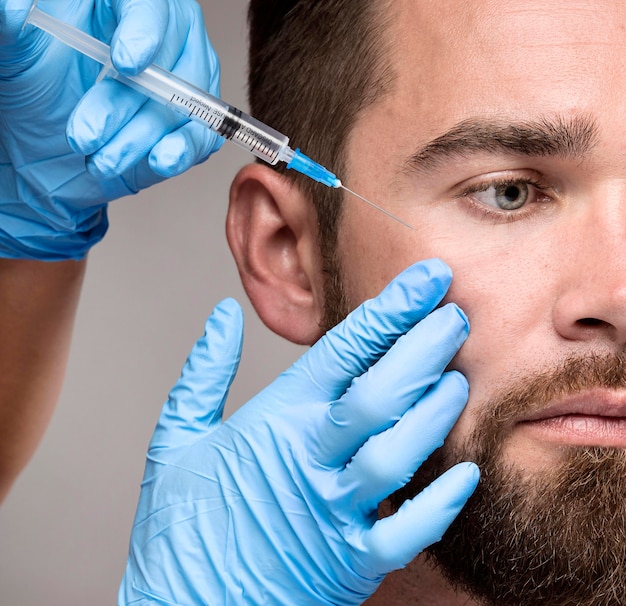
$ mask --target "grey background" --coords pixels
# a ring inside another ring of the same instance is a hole
[[[110,230],[104,241],[92,250],[78,315],[66,381],[55,415],[40,447],[0,511],[0,605],[5,606],[68,606],[79,605],[102,606],[114,604],[126,559],[128,541],[142,475],[146,448],[163,402],[214,305],[225,296],[234,296],[243,304],[246,320],[243,361],[228,404],[230,411],[254,395],[303,351],[270,333],[259,321],[243,293],[223,232],[230,182],[240,166],[250,161],[250,156],[227,143],[214,158],[181,176],[138,195],[115,202],[110,206]],[[222,62],[222,97],[245,110],[246,0],[202,0],[208,32]]]

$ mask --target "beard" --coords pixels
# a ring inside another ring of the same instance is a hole
[[[388,498],[392,509],[397,509],[407,500],[417,495],[448,468],[461,461],[475,461],[481,469],[481,480],[474,494],[440,541],[426,550],[427,558],[454,588],[465,592],[478,602],[487,606],[626,606],[626,450],[618,448],[584,447],[564,447],[562,459],[554,468],[530,473],[505,462],[502,451],[516,421],[545,407],[555,399],[593,388],[626,389],[626,355],[600,356],[591,354],[565,360],[559,367],[512,381],[510,388],[497,394],[483,406],[471,436],[457,449],[446,443],[428,458],[409,483]],[[330,254],[325,260],[326,300],[323,328],[328,329],[343,319],[351,309],[343,290],[339,258]]]
[[[434,452],[407,485],[389,499],[395,509],[408,498],[415,496],[451,465],[464,460],[474,460],[481,468],[481,481],[474,495],[441,540],[427,550],[427,557],[454,588],[464,591],[480,603],[492,606],[623,606],[626,602],[626,452],[620,448],[564,447],[562,460],[554,468],[530,473],[506,462],[501,454],[507,437],[521,415],[540,410],[554,398],[593,387],[626,388],[626,359],[621,356],[591,356],[567,360],[558,370],[519,381],[514,387],[486,404],[471,436],[461,447],[453,449],[446,445]],[[523,452],[517,456],[523,461]]]

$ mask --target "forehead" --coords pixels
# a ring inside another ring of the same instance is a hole
[[[400,0],[392,4],[394,13],[391,29],[392,62],[397,76],[398,94],[417,111],[421,109],[445,108],[447,115],[462,119],[473,113],[527,113],[535,107],[545,112],[587,109],[595,103],[622,103],[624,88],[624,57],[626,53],[626,4],[621,0],[608,1],[588,0]]]
[[[376,175],[395,175],[417,149],[464,121],[476,119],[512,123],[558,117],[566,122],[582,117],[593,121],[606,148],[600,150],[606,170],[612,170],[611,158],[623,158],[626,128],[626,2],[618,0],[389,0],[384,47],[395,81],[389,92],[359,114],[348,142],[349,172],[358,172],[360,166],[376,167]],[[381,180],[371,194],[382,200],[402,186],[400,181]]]

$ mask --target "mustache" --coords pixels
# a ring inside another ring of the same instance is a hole
[[[614,389],[626,389],[626,353],[600,354],[590,352],[583,355],[572,355],[549,367],[521,374],[509,381],[508,387],[496,391],[489,400],[480,404],[471,433],[459,445],[453,446],[446,441],[443,446],[434,451],[406,486],[402,487],[389,497],[393,511],[397,511],[405,500],[415,497],[447,469],[458,462],[472,460],[481,467],[482,483],[491,474],[494,463],[498,459],[508,435],[513,429],[516,422],[547,407],[554,400],[595,388]],[[586,449],[590,455],[616,460],[618,452],[613,449]]]
[[[551,368],[532,372],[525,376],[521,376],[512,381],[509,387],[501,390],[483,407],[477,423],[478,434],[500,435],[518,419],[540,411],[554,400],[595,388],[614,389],[626,389],[626,353],[604,354],[592,353],[567,357],[557,365]]]
[[[529,473],[525,468],[523,451],[516,450],[517,460],[501,457],[508,433],[513,432],[516,422],[542,410],[559,399],[593,389],[620,390],[626,388],[626,356],[620,353],[610,355],[588,354],[569,357],[535,372],[528,370],[509,380],[507,388],[497,391],[490,400],[482,404],[470,439],[457,448],[435,451],[424,470],[416,474],[409,487],[391,501],[400,507],[400,498],[417,494],[454,462],[474,460],[481,468],[481,482],[462,513],[445,533],[442,541],[428,548],[428,556],[451,581],[488,604],[526,605],[565,604],[608,606],[625,604],[626,512],[626,449],[588,446],[564,448],[562,460],[552,466]]]

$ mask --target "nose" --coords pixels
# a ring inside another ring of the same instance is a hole
[[[554,270],[561,274],[558,293],[553,310],[553,323],[558,333],[565,339],[576,341],[603,341],[621,350],[626,346],[626,191],[622,190],[621,195],[612,200],[606,199],[603,204],[597,204],[588,212],[581,213],[571,227],[571,231],[560,240],[562,248],[555,263]]]

